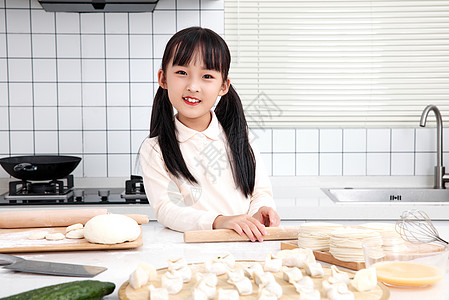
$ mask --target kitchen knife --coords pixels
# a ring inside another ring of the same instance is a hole
[[[34,273],[56,275],[64,276],[83,277],[93,277],[108,269],[104,267],[91,266],[87,265],[81,265],[62,263],[48,262],[42,261],[28,260],[12,255],[0,254],[0,265],[3,265],[3,268],[10,269],[16,271]]]

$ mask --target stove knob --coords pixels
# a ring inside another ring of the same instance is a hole
[[[98,190],[98,197],[99,195],[101,197],[101,201],[108,201],[108,198],[110,194],[110,190]]]
[[[85,194],[85,191],[83,190],[74,190],[74,193],[75,201],[80,202],[82,202],[84,198]]]

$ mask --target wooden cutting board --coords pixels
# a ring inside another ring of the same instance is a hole
[[[148,287],[150,283],[146,285],[138,289],[134,289],[130,286],[128,280],[121,285],[118,294],[120,300],[145,300],[149,299],[149,292]],[[389,299],[390,293],[386,286],[379,282],[376,287],[376,288],[368,292],[357,292],[352,286],[348,286],[349,290],[353,292],[356,300],[384,300]],[[192,280],[184,284],[183,288],[179,294],[169,296],[170,300],[185,299],[191,299],[195,283],[195,273],[200,272],[205,272],[203,264],[194,264],[190,265],[192,272]],[[296,291],[293,285],[284,280],[282,272],[274,273],[276,281],[280,284],[283,290],[283,296],[279,299],[299,299],[299,295]],[[322,290],[322,281],[330,277],[331,271],[329,267],[323,267],[325,274],[323,278],[313,278],[315,289],[320,290],[321,294],[321,299],[328,299]],[[227,282],[227,275],[225,274],[218,277],[218,281],[217,288],[231,289],[235,289],[232,285]],[[253,294],[245,296],[240,296],[240,299],[257,299],[258,288],[253,281]],[[158,270],[158,280],[151,282],[155,287],[161,287],[160,277],[168,270],[165,268]],[[243,261],[236,262],[236,268],[243,268],[246,264],[255,262]],[[348,271],[350,278],[353,278],[354,274],[349,272]]]
[[[320,261],[329,263],[338,266],[344,267],[353,270],[359,270],[365,268],[365,263],[361,262],[347,262],[339,260],[334,257],[327,251],[313,251],[315,258]],[[287,241],[285,242],[281,242],[281,250],[288,250],[298,248],[297,242]]]
[[[137,240],[130,242],[108,245],[91,243],[84,239],[65,239],[57,241],[39,240],[33,240],[27,239],[31,232],[36,231],[47,231],[50,233],[57,233],[59,232],[65,234],[66,227],[52,227],[48,228],[31,228],[9,229],[0,229],[0,253],[38,252],[61,251],[92,250],[103,250],[124,249],[128,249],[140,247],[143,243],[141,234]]]

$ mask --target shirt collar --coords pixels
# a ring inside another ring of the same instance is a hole
[[[200,132],[190,128],[181,123],[175,115],[175,127],[177,131],[177,137],[179,142],[182,143],[193,137],[194,135],[198,134],[202,134],[210,139],[215,140],[219,139],[220,132],[220,128],[218,120],[214,112],[212,110],[211,113],[212,118],[208,127],[204,131]]]

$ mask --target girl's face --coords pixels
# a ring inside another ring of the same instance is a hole
[[[172,60],[167,66],[166,72],[159,70],[158,75],[158,82],[161,87],[168,90],[168,95],[171,103],[178,112],[178,120],[188,127],[200,131],[206,130],[211,120],[210,111],[219,96],[225,95],[229,91],[230,80],[223,80],[222,75],[219,71],[206,69],[200,55],[196,55],[189,64],[184,66],[172,65]]]

